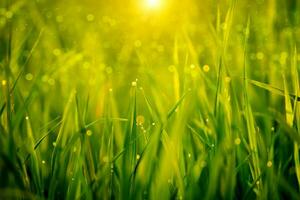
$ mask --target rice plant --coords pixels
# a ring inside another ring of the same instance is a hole
[[[218,199],[300,199],[300,107],[299,73],[300,63],[300,2],[296,0],[183,0],[113,0],[109,1],[99,0],[0,0],[0,199]]]

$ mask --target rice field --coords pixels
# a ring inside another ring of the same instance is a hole
[[[299,77],[300,67],[300,1],[293,0],[111,0],[0,0],[0,199],[126,199],[203,199],[207,200],[214,199],[300,199],[300,103]]]

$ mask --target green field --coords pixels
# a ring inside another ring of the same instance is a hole
[[[126,199],[151,199],[155,200],[174,199],[300,199],[300,91],[299,87],[300,57],[300,0],[97,0],[0,0],[0,199]]]

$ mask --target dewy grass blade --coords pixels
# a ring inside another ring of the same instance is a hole
[[[285,90],[278,88],[275,87],[271,85],[257,81],[253,80],[249,80],[249,84],[250,83],[256,86],[269,91],[273,93],[278,95],[283,96],[285,97],[286,93],[285,95]],[[292,94],[288,93],[289,98],[299,101],[300,101],[300,97],[296,94]]]

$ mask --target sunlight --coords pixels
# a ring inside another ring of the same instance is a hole
[[[145,2],[146,6],[150,9],[158,9],[161,5],[161,4],[160,0],[145,0]]]

